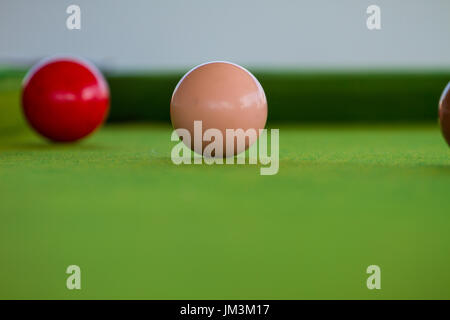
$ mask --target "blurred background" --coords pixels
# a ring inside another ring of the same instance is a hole
[[[337,1],[329,0],[309,1],[291,0],[271,1],[267,0],[191,1],[136,0],[129,2],[114,0],[41,0],[37,3],[24,0],[1,0],[0,6],[0,131],[23,126],[18,103],[20,83],[27,69],[38,60],[51,55],[76,55],[89,59],[102,69],[110,84],[112,95],[112,107],[109,121],[169,121],[168,105],[173,88],[184,73],[198,64],[213,60],[228,60],[246,67],[256,75],[265,89],[269,102],[269,122],[408,122],[437,121],[436,111],[439,95],[450,78],[450,43],[447,38],[450,27],[450,2],[446,0],[397,0],[349,0]],[[66,27],[67,7],[73,3],[81,7],[81,30],[70,30]],[[381,8],[381,30],[368,30],[366,8],[374,3]]]

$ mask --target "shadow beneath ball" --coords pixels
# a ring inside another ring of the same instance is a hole
[[[88,142],[79,142],[63,143],[59,143],[49,142],[44,140],[42,141],[34,141],[12,144],[2,147],[3,150],[18,151],[76,151],[96,151],[110,149],[106,147],[106,146]]]
[[[437,165],[421,165],[417,167],[428,170],[433,173],[440,174],[446,174],[450,175],[450,164],[441,164]]]

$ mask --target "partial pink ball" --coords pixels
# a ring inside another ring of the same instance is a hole
[[[263,89],[259,82],[249,71],[235,64],[227,62],[211,62],[197,66],[186,74],[177,85],[172,96],[170,108],[171,120],[175,129],[187,129],[191,136],[191,145],[185,144],[200,155],[210,142],[203,142],[201,149],[195,150],[193,145],[194,137],[194,121],[202,121],[202,136],[205,131],[212,128],[219,129],[222,133],[224,141],[223,148],[223,155],[226,155],[226,129],[242,129],[246,131],[251,128],[257,131],[256,139],[246,139],[245,147],[239,147],[234,143],[234,155],[238,154],[247,149],[254,143],[259,135],[259,129],[264,129],[267,118],[267,100]]]

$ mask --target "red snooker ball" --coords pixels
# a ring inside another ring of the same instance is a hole
[[[440,99],[439,106],[439,114],[440,122],[442,133],[449,146],[450,146],[450,81],[444,90]]]
[[[41,135],[53,141],[60,142],[69,142],[78,140],[91,133],[102,124],[106,117],[109,109],[109,89],[107,83],[99,71],[92,65],[85,61],[70,57],[48,59],[39,63],[30,70],[24,80],[22,95],[22,105],[25,116],[30,125]]]

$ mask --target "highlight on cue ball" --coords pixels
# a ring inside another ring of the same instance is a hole
[[[32,128],[41,135],[54,142],[72,142],[84,138],[102,125],[108,115],[110,98],[109,89],[106,81],[98,69],[92,64],[84,60],[73,57],[53,57],[44,60],[33,66],[24,79],[22,90],[22,107],[25,117]]]
[[[191,138],[191,143],[184,143],[191,149],[199,154],[203,154],[204,149],[211,141],[202,141],[202,146],[194,146],[194,121],[201,121],[201,137],[207,129],[218,129],[222,133],[223,141],[223,148],[221,155],[220,150],[216,150],[215,157],[226,156],[226,129],[240,130],[236,131],[237,139],[245,139],[245,145],[239,146],[231,141],[234,145],[234,155],[241,153],[250,147],[258,138],[260,129],[264,129],[266,123],[268,110],[266,97],[263,89],[256,77],[243,67],[233,63],[221,61],[215,61],[202,64],[194,68],[184,75],[177,85],[173,93],[170,105],[170,115],[173,127],[177,129],[185,129],[189,131]],[[253,129],[257,132],[254,138],[245,138],[245,132],[249,129]]]

